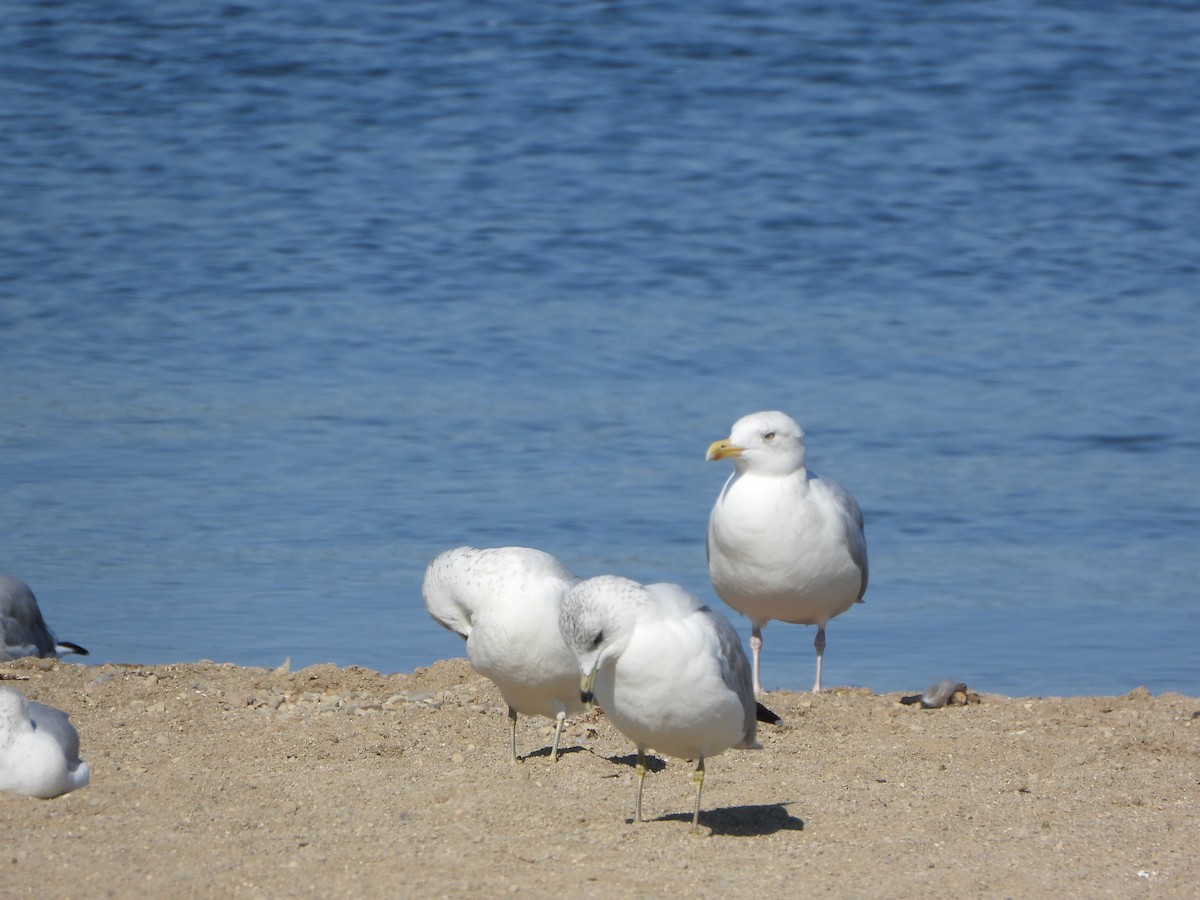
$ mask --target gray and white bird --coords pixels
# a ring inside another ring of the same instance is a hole
[[[732,747],[758,750],[756,710],[749,663],[731,622],[676,584],[643,584],[619,576],[605,575],[582,581],[567,591],[558,622],[564,638],[578,660],[580,689],[585,700],[596,700],[614,726],[637,746],[637,792],[635,819],[642,822],[642,797],[648,748],[677,758],[698,760],[695,772],[696,796],[692,827],[697,829],[706,759]]]
[[[0,662],[27,656],[48,657],[58,657],[70,653],[88,656],[88,651],[76,644],[57,640],[46,624],[35,597],[28,585],[19,579],[5,575],[0,575]]]
[[[80,760],[78,734],[63,711],[37,702],[28,701],[22,693],[10,687],[0,687],[0,789],[21,795],[46,799],[58,796],[88,784],[90,776],[88,765]]]
[[[460,547],[443,552],[430,563],[425,573],[422,591],[427,610],[437,622],[466,640],[467,656],[473,668],[496,685],[507,705],[511,728],[511,760],[516,763],[516,726],[518,714],[545,716],[557,720],[550,758],[556,762],[566,716],[582,711],[577,663],[558,630],[559,609],[565,591],[580,580],[553,556],[537,549],[514,547],[483,549]]]
[[[807,470],[803,430],[789,416],[776,410],[750,414],[735,422],[728,438],[711,443],[707,451],[707,460],[734,459],[735,469],[718,496],[711,513],[707,533],[707,552],[710,577],[716,593],[727,605],[751,619],[754,694],[764,694],[760,674],[761,631],[769,620],[817,626],[814,692],[820,692],[826,623],[861,600],[868,584],[868,560],[862,513],[857,502],[842,486]]]

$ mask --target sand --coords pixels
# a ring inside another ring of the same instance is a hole
[[[552,729],[546,719],[521,718],[517,740],[523,763],[509,764],[507,714],[496,689],[459,659],[403,675],[322,665],[293,672],[208,663],[159,666],[87,665],[27,659],[0,665],[0,682],[71,713],[93,774],[91,786],[49,801],[0,794],[0,895],[7,897],[257,896],[414,897],[522,895],[528,897],[773,896],[998,897],[1191,897],[1200,885],[1200,699],[1137,690],[1123,697],[1010,698],[985,694],[966,705],[927,710],[858,689],[769,694],[766,701],[786,722],[760,728],[762,751],[728,751],[708,762],[700,833],[691,833],[692,764],[674,759],[655,764],[645,783],[645,823],[633,823],[633,749],[597,711],[568,723],[558,764],[547,757]]]

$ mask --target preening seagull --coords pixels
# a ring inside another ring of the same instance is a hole
[[[707,452],[707,460],[734,459],[735,469],[721,491],[711,512],[707,535],[708,570],[715,590],[724,602],[751,619],[754,692],[763,695],[760,673],[761,631],[769,620],[817,626],[814,692],[820,692],[826,623],[862,599],[868,584],[868,560],[862,512],[854,498],[842,486],[807,470],[803,430],[788,415],[777,411],[751,413],[735,422],[728,438],[711,443]]]
[[[756,708],[749,664],[734,628],[726,618],[674,583],[644,585],[623,577],[608,575],[582,581],[566,592],[559,621],[562,634],[578,659],[582,697],[588,702],[594,697],[614,726],[637,746],[635,820],[642,821],[642,796],[648,748],[678,758],[698,760],[695,772],[696,794],[693,827],[697,829],[706,759],[733,747],[758,750]]]
[[[33,593],[27,584],[19,579],[5,575],[0,575],[0,661],[9,661],[23,656],[57,657],[70,653],[88,656],[88,651],[76,644],[57,640],[46,624]]]
[[[580,580],[550,554],[532,548],[514,547],[483,549],[461,547],[443,552],[428,565],[422,588],[427,610],[436,621],[466,640],[468,658],[473,668],[495,684],[507,704],[511,728],[510,758],[516,763],[516,726],[518,713],[557,719],[551,757],[556,762],[566,715],[582,711],[577,663],[558,630],[559,609],[565,591]]]

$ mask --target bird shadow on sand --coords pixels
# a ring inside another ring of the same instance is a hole
[[[700,811],[700,827],[709,829],[713,834],[748,837],[768,835],[783,831],[804,831],[804,820],[789,814],[784,803],[738,806],[704,810]],[[691,824],[692,812],[667,814],[659,817],[653,821],[679,821]]]
[[[522,761],[538,757],[549,758],[552,752],[552,747],[549,746],[534,750],[518,758]],[[570,754],[585,752],[586,748],[579,746],[559,746],[558,755],[560,758]]]
[[[656,773],[662,771],[666,768],[667,764],[664,760],[648,754],[646,760],[647,771],[651,773]],[[636,768],[637,758],[636,754],[629,754],[624,756],[607,757],[609,762],[619,765],[626,765],[632,768]]]

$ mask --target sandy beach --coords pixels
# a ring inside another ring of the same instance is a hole
[[[520,719],[517,766],[508,761],[506,713],[497,690],[459,659],[403,675],[331,666],[269,670],[206,662],[163,666],[81,665],[28,658],[0,665],[0,682],[72,714],[92,776],[90,786],[50,801],[0,794],[6,897],[189,896],[731,896],[993,896],[1186,897],[1200,885],[1200,700],[1176,694],[1028,699],[975,694],[975,702],[933,710],[900,704],[899,696],[841,687],[820,695],[776,691],[765,700],[786,722],[760,728],[760,751],[731,751],[708,761],[700,834],[691,832],[692,764],[672,758],[654,765],[645,783],[645,823],[633,823],[633,747],[597,712],[568,722],[561,761],[549,761],[550,723],[543,719]]]

